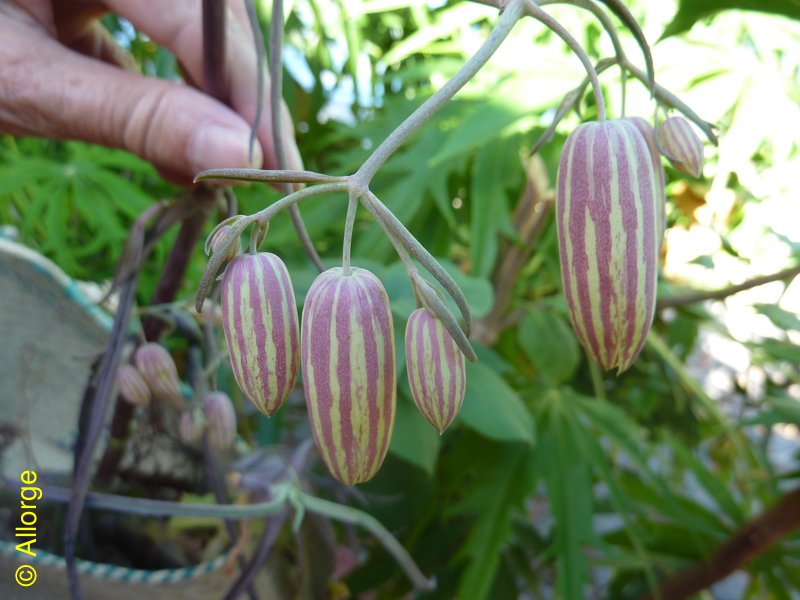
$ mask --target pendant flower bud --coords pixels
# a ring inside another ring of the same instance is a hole
[[[283,405],[296,382],[299,370],[299,334],[297,308],[289,274],[283,261],[276,255],[269,253],[239,255],[230,262],[225,272],[221,286],[221,308],[224,331],[229,350],[232,368],[237,384],[260,411],[269,417]]]
[[[120,366],[116,379],[118,394],[126,401],[133,405],[142,406],[149,404],[151,397],[151,393],[150,389],[140,373],[133,365],[127,363]]]
[[[222,225],[214,231],[209,239],[209,245],[213,253],[217,253],[222,249],[225,239],[229,234],[231,230],[231,225]],[[236,257],[240,249],[241,245],[240,240],[236,239],[229,247],[226,254],[225,261],[229,261]]]
[[[659,243],[659,251],[663,242],[666,225],[666,204],[665,173],[652,125],[642,117],[629,117],[624,119],[634,125],[644,137],[651,155],[653,164],[654,172],[656,176],[656,186],[657,190],[656,199],[657,236]]]
[[[581,124],[567,138],[559,164],[556,195],[556,215],[563,286],[573,326],[580,342],[590,356],[605,369],[617,368],[619,373],[629,368],[643,346],[654,315],[657,274],[657,218],[655,209],[658,182],[646,141],[633,124],[621,119]]]
[[[182,441],[187,444],[194,444],[198,442],[202,436],[204,428],[204,426],[192,410],[181,413],[178,425],[179,429],[179,435]]]
[[[335,478],[348,486],[368,480],[376,473],[383,461],[389,446],[396,410],[396,387],[394,334],[389,298],[380,281],[366,269],[351,268],[349,275],[345,275],[342,268],[332,268],[318,276],[308,292],[302,319],[301,353],[305,394],[311,428],[317,449],[326,465]]]
[[[681,117],[672,117],[665,120],[658,128],[658,139],[662,152],[676,169],[690,176],[699,177],[702,172],[703,162],[703,144],[688,121]]]
[[[405,336],[406,365],[410,387],[415,404],[422,415],[441,433],[452,423],[462,406],[466,387],[465,357],[441,321],[424,308],[419,308],[409,316]]]
[[[213,449],[220,451],[226,450],[233,445],[237,426],[236,415],[230,398],[223,392],[218,391],[207,394],[203,402],[203,412],[208,423],[208,437],[209,443]]]
[[[181,408],[183,404],[183,399],[180,388],[180,382],[175,364],[169,352],[158,343],[150,342],[142,345],[138,348],[134,356],[134,362],[142,377],[149,387],[154,399],[167,403],[176,408]]]

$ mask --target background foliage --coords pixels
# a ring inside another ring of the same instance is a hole
[[[371,188],[462,283],[477,319],[491,314],[498,286],[511,290],[506,323],[476,347],[481,361],[469,366],[467,396],[458,422],[441,437],[416,413],[399,364],[399,407],[390,456],[378,476],[351,498],[388,525],[440,587],[429,598],[634,598],[667,573],[704,559],[740,526],[798,484],[800,288],[777,282],[717,303],[683,305],[658,311],[649,343],[632,369],[619,377],[601,372],[585,358],[569,326],[561,293],[554,222],[549,214],[516,281],[498,281],[497,274],[508,249],[520,247],[518,202],[530,177],[546,190],[551,187],[563,138],[578,123],[595,115],[590,96],[542,151],[543,169],[535,170],[524,156],[548,123],[560,98],[583,78],[580,67],[555,36],[532,22],[520,24],[487,67],[379,172]],[[661,298],[677,295],[682,287],[718,288],[798,263],[797,202],[800,49],[794,2],[628,2],[653,43],[658,79],[723,131],[719,148],[707,148],[704,178],[690,181],[668,167],[668,233],[662,258]],[[285,95],[294,116],[300,148],[309,169],[334,174],[354,172],[372,148],[454,72],[487,35],[496,11],[468,2],[296,0],[287,12]],[[176,194],[147,164],[127,154],[75,143],[5,137],[0,140],[0,221],[15,227],[21,240],[55,260],[70,276],[101,282],[112,276],[132,220],[154,200]],[[800,537],[793,533],[716,589],[719,598],[789,598],[800,592]],[[410,287],[388,241],[365,213],[356,224],[354,264],[369,267],[382,279],[392,299],[398,335],[414,306]],[[344,577],[353,594],[372,589],[379,598],[399,598],[409,586],[392,561],[367,538],[348,541],[367,551],[365,563]],[[345,196],[307,202],[301,208],[318,251],[333,264],[339,259]],[[314,276],[285,214],[274,220],[265,245],[288,262],[300,304]],[[303,438],[302,403],[268,423],[251,414],[240,433],[258,446]],[[178,78],[173,59],[120,20],[105,23],[134,54],[146,74]],[[566,5],[551,9],[597,59],[613,53],[607,38],[587,14]],[[146,267],[137,295],[142,303],[149,301],[172,236],[163,242]],[[267,187],[236,187],[241,212],[253,212],[278,197]],[[646,90],[631,87],[628,114],[652,115]],[[612,115],[620,115],[618,73],[602,75]],[[190,298],[206,259],[198,252],[183,291]],[[630,37],[622,35],[630,57],[639,56]],[[738,12],[730,8],[761,9],[774,15]],[[269,6],[260,6],[265,29]]]

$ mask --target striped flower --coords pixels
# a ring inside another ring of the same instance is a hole
[[[151,396],[151,390],[136,367],[127,363],[120,366],[116,379],[118,393],[123,399],[131,404],[142,406],[146,405],[150,402]]]
[[[643,346],[654,315],[657,274],[657,218],[655,209],[658,184],[651,155],[644,138],[632,124],[624,120],[583,123],[567,138],[559,164],[557,184],[556,215],[563,286],[574,328],[583,348],[605,369],[617,368],[620,373],[631,365]]]
[[[298,332],[298,315],[289,273],[280,258],[270,253],[240,254],[228,264],[221,286],[221,308],[224,331],[229,350],[233,373],[239,386],[261,412],[269,417],[282,406],[295,384],[299,371]]]
[[[654,172],[656,176],[656,184],[657,190],[656,199],[657,237],[659,241],[659,251],[663,242],[664,234],[666,227],[666,205],[665,174],[663,165],[661,159],[661,154],[658,149],[653,128],[649,122],[641,117],[629,117],[625,119],[633,124],[640,132],[644,137],[647,143],[653,163]]]
[[[138,348],[134,356],[134,363],[150,390],[154,399],[171,405],[176,408],[180,408],[184,405],[176,366],[169,352],[158,343],[150,342],[142,345]]]
[[[466,388],[465,357],[440,320],[423,307],[413,312],[408,320],[405,336],[406,361],[408,378],[413,399],[420,413],[441,433],[450,425],[457,415],[462,405]]]
[[[658,139],[662,152],[676,169],[690,176],[699,177],[702,171],[703,163],[703,144],[688,121],[681,117],[672,117],[665,120],[658,128]]]
[[[214,231],[209,241],[209,245],[213,253],[216,253],[220,251],[226,238],[231,230],[231,225],[223,225]],[[240,240],[236,239],[228,249],[225,259],[225,261],[230,261],[237,255],[241,247]]]
[[[224,392],[217,391],[208,393],[204,399],[202,409],[208,425],[208,439],[210,446],[216,450],[221,451],[228,449],[233,445],[237,426],[236,415],[230,398]]]
[[[352,267],[350,275],[343,275],[343,268],[333,268],[319,275],[308,292],[303,313],[301,347],[304,389],[312,432],[319,453],[334,477],[348,486],[368,480],[377,472],[388,450],[395,414],[396,398],[394,335],[389,299],[380,281],[367,270]]]

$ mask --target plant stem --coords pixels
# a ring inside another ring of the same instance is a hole
[[[373,176],[391,155],[425,122],[430,118],[477,73],[494,53],[522,15],[524,0],[510,0],[490,35],[479,49],[459,70],[447,83],[419,107],[384,140],[353,176],[354,184],[366,189]]]
[[[315,196],[327,193],[342,192],[350,191],[350,184],[346,181],[342,182],[323,184],[311,187],[301,189],[292,193],[255,214],[254,217],[262,221],[268,221],[280,211],[293,205],[302,200]]]
[[[343,249],[342,272],[344,276],[350,276],[350,263],[352,239],[354,224],[359,198],[358,194],[352,187],[349,191],[348,206],[345,224],[345,228],[343,238]]]
[[[221,168],[203,171],[194,178],[195,182],[215,179],[245,181],[251,182],[258,181],[273,183],[277,182],[292,183],[325,183],[346,181],[348,177],[326,175],[306,170],[269,170],[234,168]]]
[[[551,16],[540,8],[533,0],[525,0],[525,9],[528,14],[541,22],[559,36],[569,47],[581,61],[586,71],[592,86],[598,112],[598,121],[604,121],[606,117],[605,104],[601,87],[596,73],[590,59],[575,38],[557,21]]]

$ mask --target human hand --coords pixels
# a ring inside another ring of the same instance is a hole
[[[174,0],[168,3],[151,0],[0,0],[0,132],[64,139],[76,139],[126,149],[152,162],[167,179],[187,184],[199,170],[227,167],[276,167],[269,110],[265,110],[253,154],[253,163],[248,162],[249,127],[256,113],[256,55],[243,1],[230,2],[226,24],[226,74],[230,89],[229,107],[196,89],[183,84],[137,75],[132,69],[132,60],[95,19],[109,9],[132,22],[136,27],[175,55],[188,79],[201,88],[204,77],[201,0]],[[284,143],[290,168],[301,168],[292,130],[291,119],[283,106]]]

